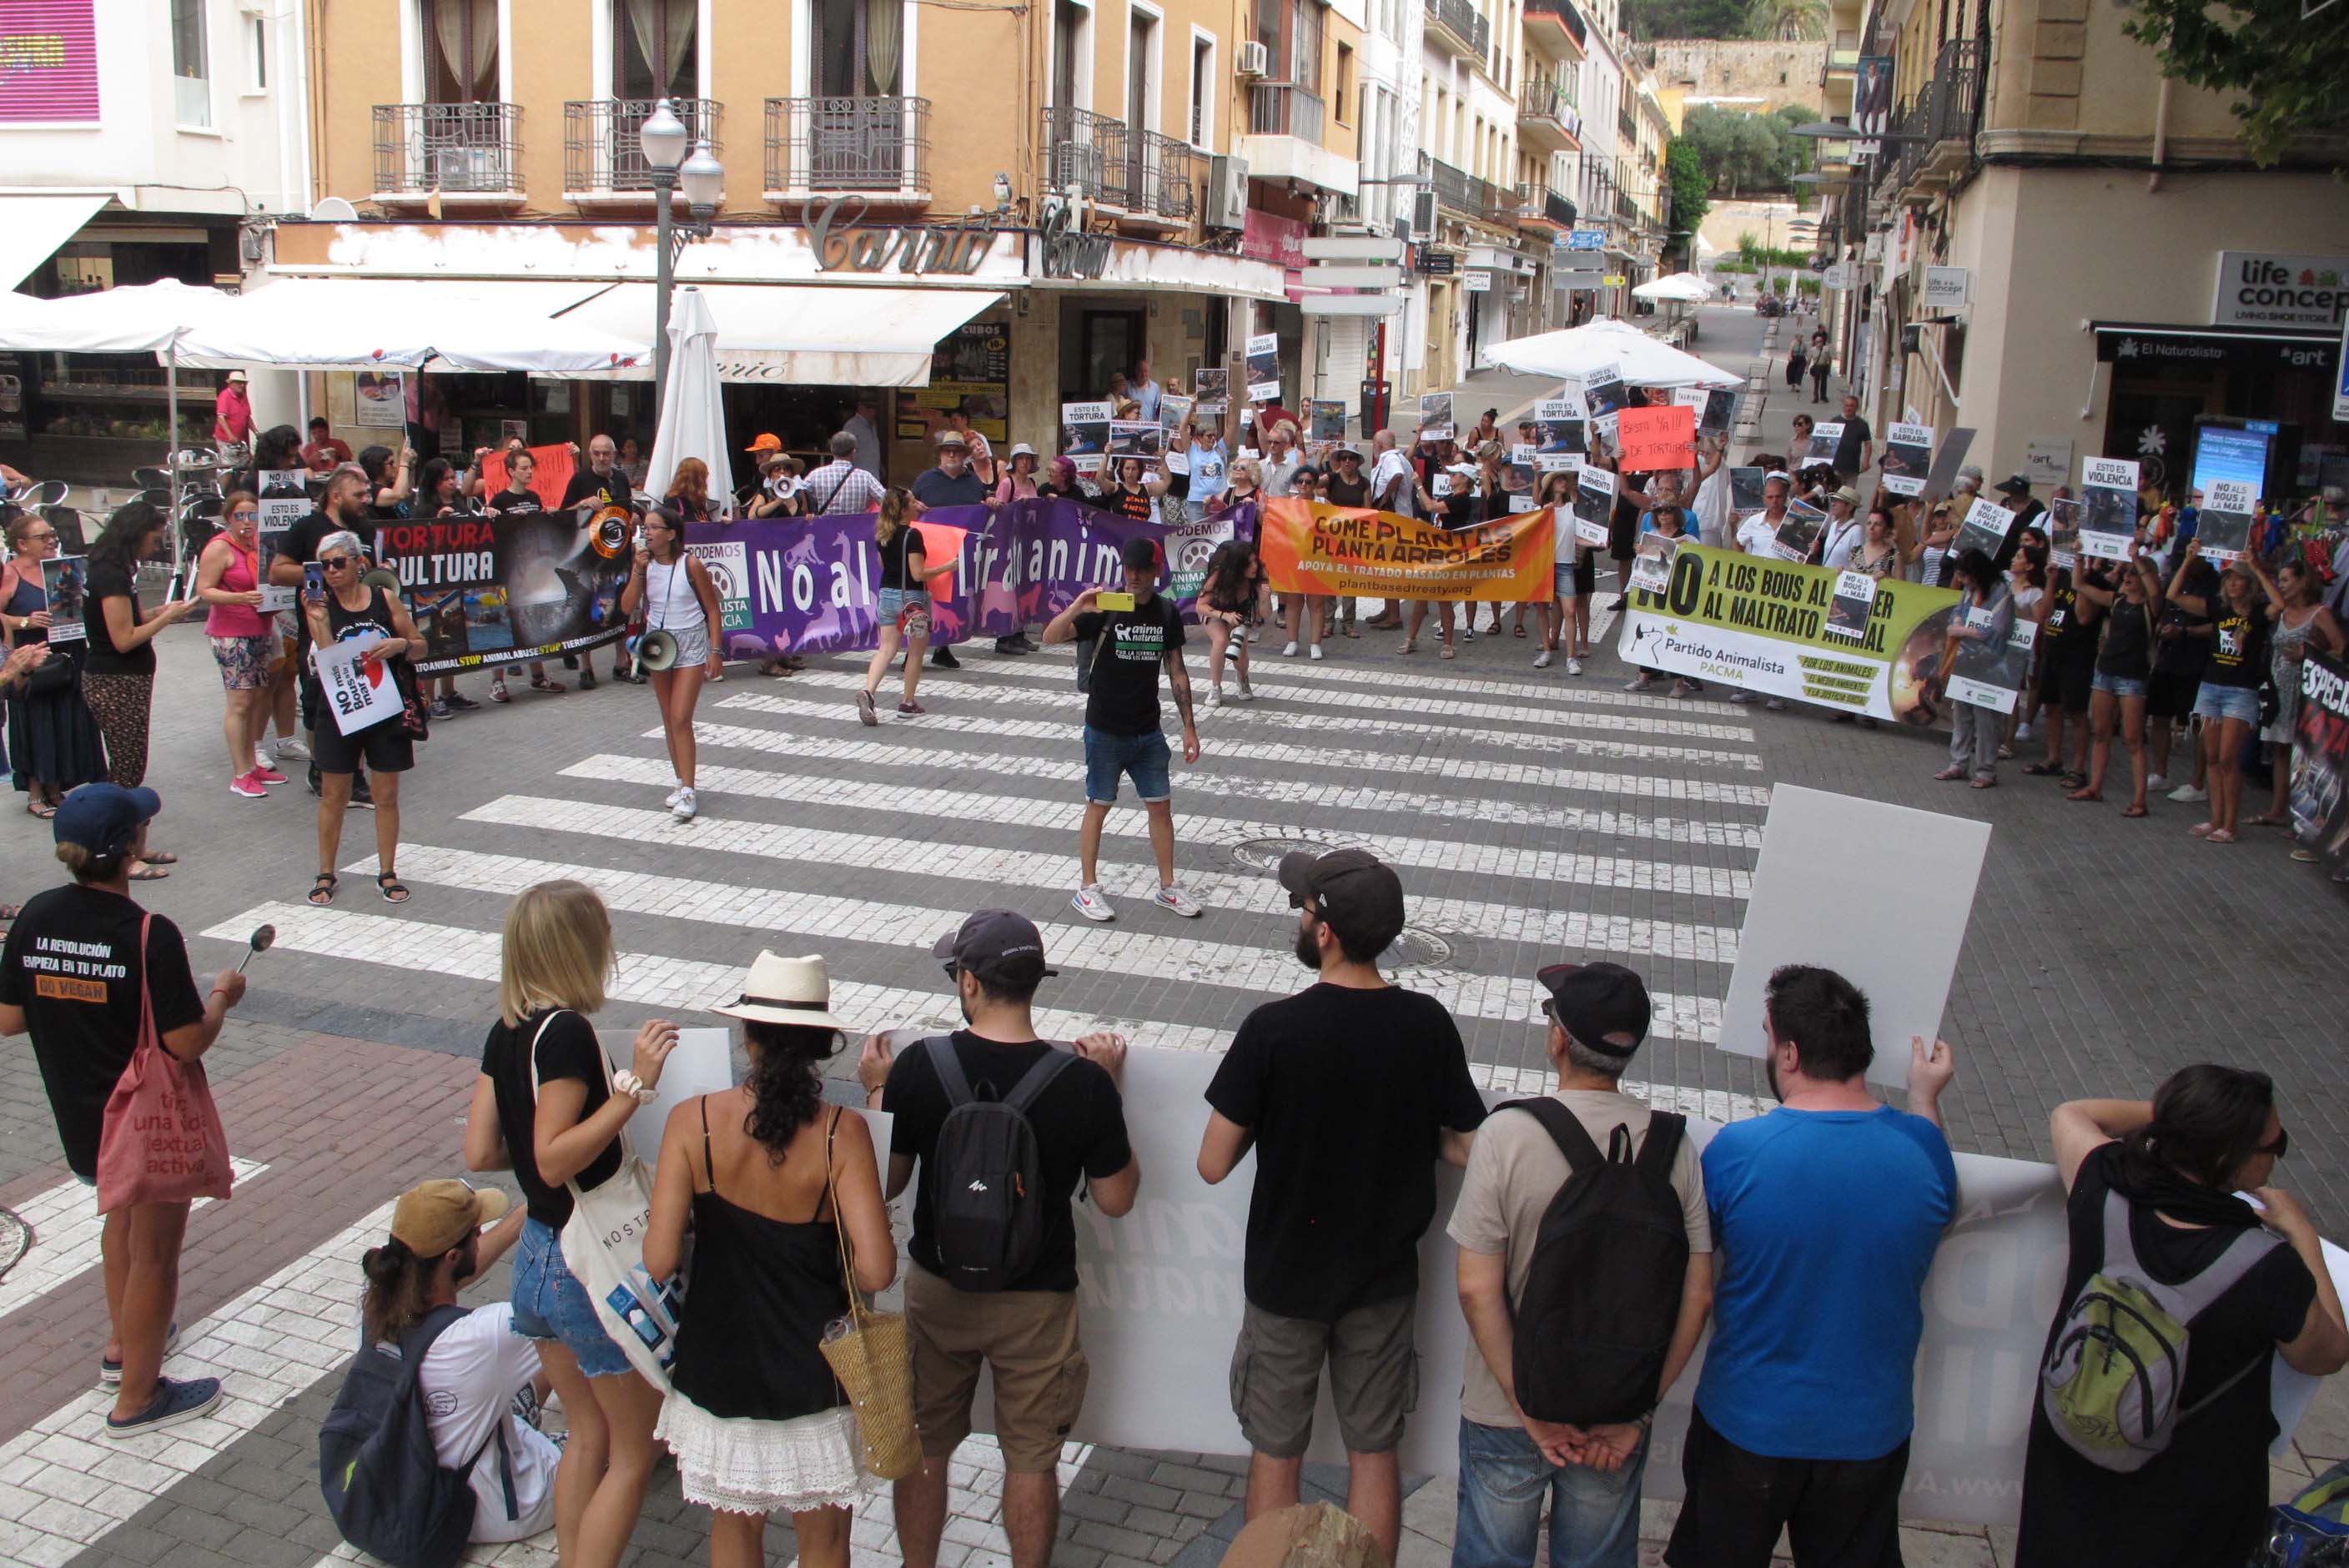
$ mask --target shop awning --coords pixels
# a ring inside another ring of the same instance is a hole
[[[179,365],[209,369],[286,367],[353,370],[421,366],[454,372],[520,371],[563,377],[649,375],[649,322],[642,335],[614,334],[558,314],[614,286],[590,282],[286,278],[234,297],[231,308],[190,329],[178,343]]]
[[[213,320],[233,306],[234,298],[219,290],[166,279],[143,285],[129,285],[46,300],[12,293],[0,304],[0,348],[26,352],[164,354],[172,342],[196,325]]]
[[[2321,335],[2259,325],[2210,325],[2091,321],[2098,360],[2122,366],[2240,366],[2244,368],[2333,370],[2340,341],[2338,333]]]
[[[1005,297],[1001,292],[978,289],[720,283],[698,284],[715,321],[720,380],[746,384],[916,387],[927,385],[935,347],[969,320]],[[557,320],[647,342],[653,335],[656,296],[653,284],[625,282],[567,312]],[[632,373],[649,377],[648,365]]]
[[[13,193],[0,196],[0,288],[12,290],[71,239],[110,198],[105,193],[53,194]]]

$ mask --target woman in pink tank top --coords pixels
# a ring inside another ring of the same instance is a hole
[[[222,511],[225,530],[206,545],[200,559],[195,592],[210,607],[205,627],[226,692],[223,730],[232,767],[231,791],[247,798],[264,798],[265,784],[285,782],[286,778],[261,762],[255,749],[270,717],[266,699],[274,638],[263,613],[258,564],[259,502],[254,492],[236,491],[226,498]]]

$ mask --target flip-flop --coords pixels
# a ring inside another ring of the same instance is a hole
[[[171,873],[150,862],[142,864],[140,869],[129,872],[127,880],[134,882],[149,882],[166,879]]]
[[[2133,805],[2124,809],[2122,814],[2124,818],[2137,819],[2147,817],[2148,813],[2147,808],[2142,805]]]
[[[168,851],[150,851],[140,858],[149,865],[160,865],[168,866],[179,863],[180,858],[174,853]]]
[[[42,820],[53,819],[57,812],[57,807],[47,802],[28,802],[27,814]]]
[[[2020,771],[2027,776],[2037,777],[2054,776],[2058,772],[2056,768],[2043,762],[2034,762],[2024,765]]]

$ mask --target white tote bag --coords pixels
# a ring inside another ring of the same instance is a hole
[[[689,1249],[676,1275],[655,1281],[644,1268],[643,1249],[649,1224],[653,1181],[649,1168],[636,1155],[625,1128],[618,1136],[620,1167],[597,1187],[584,1190],[575,1179],[564,1183],[574,1201],[574,1211],[560,1237],[564,1262],[589,1297],[605,1330],[647,1382],[666,1394],[670,1389],[669,1367],[674,1357],[678,1320],[689,1265]],[[551,1013],[532,1040],[530,1059],[534,1101],[541,1087],[536,1055],[539,1039],[557,1014]],[[614,1093],[611,1066],[599,1044],[596,1052],[608,1092]]]

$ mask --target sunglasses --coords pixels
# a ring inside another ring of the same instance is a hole
[[[2252,1151],[2256,1154],[2271,1156],[2279,1160],[2286,1156],[2289,1150],[2289,1134],[2287,1130],[2280,1126],[2278,1133],[2271,1143],[2259,1146]]]
[[[28,531],[24,537],[36,542],[44,542],[56,540],[58,536],[54,531],[38,532]]]
[[[256,509],[241,508],[231,513],[232,521],[257,521],[259,514]]]
[[[352,558],[345,557],[320,558],[321,568],[329,571],[352,568],[356,563]]]

